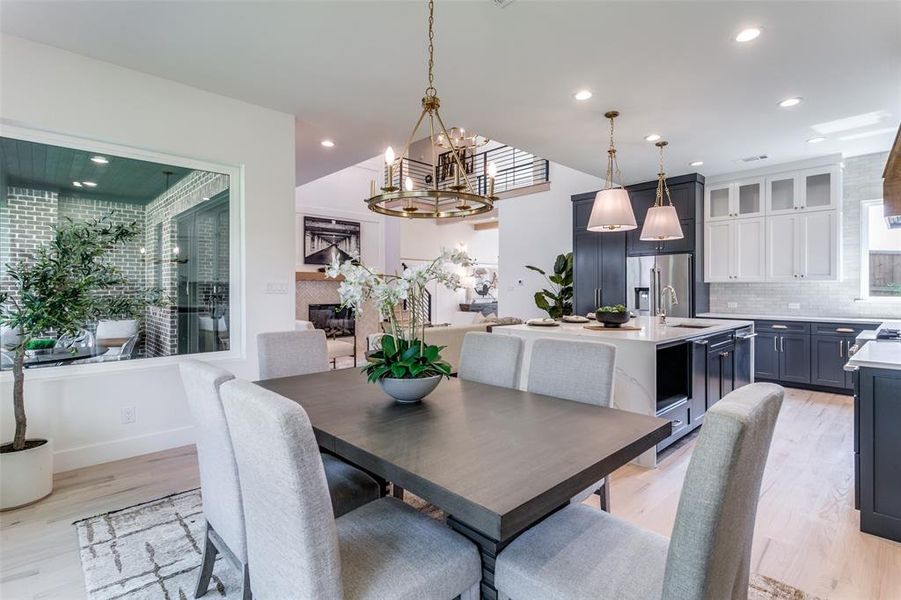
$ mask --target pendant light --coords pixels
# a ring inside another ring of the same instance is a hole
[[[619,111],[609,111],[604,115],[610,122],[610,145],[608,149],[608,161],[605,188],[596,194],[587,229],[591,231],[608,232],[635,230],[637,226],[628,193],[622,186],[614,183],[615,179],[622,180],[622,176],[618,166],[614,138],[614,119],[619,115]]]
[[[669,143],[661,139],[655,144],[659,150],[659,165],[658,182],[654,207],[649,208],[640,237],[644,241],[659,241],[680,239],[684,237],[678,215],[672,201],[666,180],[663,164],[663,149]],[[664,194],[667,203],[664,205]]]

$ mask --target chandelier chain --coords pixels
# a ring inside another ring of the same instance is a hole
[[[665,175],[664,168],[664,157],[663,159],[664,148],[667,144],[665,141],[656,143],[659,151],[659,156],[658,163],[659,167],[658,176],[658,183],[655,200],[655,207],[664,206],[664,193],[669,205],[672,205],[672,201]]]
[[[433,72],[434,68],[434,0],[429,0],[428,37],[428,86],[425,92],[427,96],[436,96],[436,91],[434,84],[434,76]]]
[[[622,176],[619,168],[616,154],[614,128],[614,122],[615,116],[612,115],[608,117],[610,122],[609,134],[610,142],[608,150],[608,160],[606,176],[606,187],[609,188],[617,187],[614,182],[618,179],[621,180]]]

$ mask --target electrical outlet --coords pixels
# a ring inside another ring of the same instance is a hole
[[[121,410],[121,420],[122,424],[133,424],[136,420],[135,407],[123,407]]]
[[[727,307],[731,309],[738,308],[738,303],[736,302],[728,302],[727,305]]]
[[[790,302],[792,303],[788,303],[788,309],[795,310],[800,310],[802,304],[794,302]]]

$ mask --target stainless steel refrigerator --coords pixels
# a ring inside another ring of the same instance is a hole
[[[664,306],[667,316],[680,317],[690,317],[692,302],[692,256],[688,254],[670,254],[653,256],[631,257],[627,258],[627,279],[626,284],[627,308],[637,315],[648,316],[657,315],[659,307]],[[672,296],[671,292],[675,294],[676,303],[671,303]]]

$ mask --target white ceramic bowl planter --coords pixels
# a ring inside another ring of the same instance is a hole
[[[32,503],[45,497],[51,493],[53,482],[53,448],[51,440],[42,440],[28,439],[24,450],[0,452],[0,510],[6,510]]]

